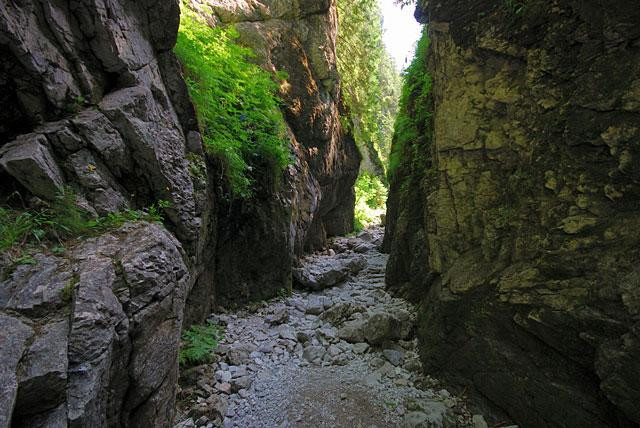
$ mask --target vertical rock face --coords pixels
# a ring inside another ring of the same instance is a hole
[[[215,263],[216,267],[216,294],[222,302],[272,297],[278,289],[285,289],[291,286],[291,267],[295,257],[324,244],[327,236],[352,231],[354,202],[353,185],[357,176],[360,158],[353,139],[342,131],[339,119],[340,101],[340,83],[336,68],[337,15],[335,1],[253,0],[207,0],[202,2],[191,2],[190,6],[214,25],[234,25],[240,34],[239,43],[251,48],[256,54],[255,61],[268,71],[285,71],[288,78],[281,91],[294,160],[279,183],[274,183],[268,171],[258,181],[254,199],[245,201],[222,202],[219,207]]]
[[[43,4],[37,1],[5,2],[0,7],[0,49],[4,55],[0,71],[0,89],[3,101],[0,134],[0,168],[4,180],[11,177],[33,194],[45,199],[52,198],[62,186],[71,185],[83,190],[89,206],[101,214],[129,207],[145,206],[161,199],[170,200],[172,208],[168,213],[173,229],[188,248],[194,251],[200,226],[199,213],[185,155],[185,132],[195,123],[184,105],[189,103],[183,81],[172,76],[179,75],[179,69],[171,50],[175,42],[179,20],[178,3],[171,0],[132,3],[95,1],[73,2],[60,0]]]
[[[557,1],[493,2],[464,0],[421,2],[417,15],[430,26],[431,47],[425,69],[433,78],[430,132],[402,152],[401,164],[391,189],[386,248],[391,252],[388,273],[388,285],[421,300],[420,336],[423,360],[429,370],[473,389],[524,427],[615,427],[640,425],[640,362],[640,294],[638,210],[640,199],[640,13],[635,2]]]
[[[178,371],[177,361],[185,299],[190,279],[186,255],[177,240],[158,224],[125,225],[118,231],[85,241],[65,258],[41,255],[36,256],[37,264],[19,266],[0,286],[0,390],[3,398],[0,402],[0,427],[56,427],[171,426]]]
[[[188,150],[185,137],[196,125],[177,62],[171,52],[180,20],[177,1],[6,1],[0,3],[0,200],[2,204],[17,189],[26,201],[32,196],[50,201],[61,188],[73,187],[89,211],[102,215],[128,208],[142,208],[162,199],[170,201],[166,224],[180,242],[162,226],[145,224],[129,225],[116,232],[75,244],[71,243],[65,256],[35,255],[36,264],[7,269],[3,263],[0,298],[0,426],[28,427],[45,426],[170,426],[173,415],[178,364],[177,359],[186,296],[199,271],[201,220],[205,204],[197,198],[185,155]]]

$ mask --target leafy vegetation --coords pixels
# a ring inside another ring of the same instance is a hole
[[[377,176],[366,172],[362,172],[357,179],[355,186],[356,195],[355,216],[355,230],[359,231],[368,226],[379,222],[381,214],[385,213],[386,209],[387,189],[381,179]]]
[[[95,235],[121,226],[128,221],[142,221],[163,222],[162,209],[170,207],[170,203],[162,200],[144,210],[135,210],[127,209],[96,218],[92,218],[86,211],[79,207],[76,201],[77,195],[72,190],[67,188],[61,191],[50,204],[36,209],[20,210],[0,206],[0,251],[6,251],[13,256],[14,264],[34,264],[35,260],[30,255],[22,253],[25,247],[31,244],[56,244],[51,251],[56,254],[64,253],[65,249],[61,244],[66,240],[85,235]]]
[[[386,50],[382,41],[382,17],[377,0],[338,0],[338,9],[340,22],[337,47],[338,70],[341,75],[344,101],[349,113],[348,127],[352,123],[354,136],[361,150],[367,151],[374,164],[379,156],[381,163],[378,168],[381,175],[390,149],[394,119],[397,112],[401,83],[400,77],[393,60]]]
[[[515,16],[522,16],[524,13],[526,8],[526,4],[525,0],[503,0],[503,4],[506,11],[511,14]]]
[[[415,56],[412,62],[403,73],[403,85],[399,105],[399,111],[395,123],[394,138],[389,160],[388,174],[391,181],[401,162],[406,156],[405,152],[410,146],[417,147],[420,139],[429,138],[430,133],[431,105],[430,97],[432,82],[426,66],[427,56],[430,42],[426,25],[421,37],[417,44]]]
[[[283,117],[279,107],[280,101],[276,94],[279,86],[270,74],[249,61],[253,53],[235,42],[239,35],[234,28],[211,28],[203,22],[187,7],[183,7],[177,43],[174,50],[183,66],[190,95],[196,108],[206,150],[221,160],[232,191],[236,196],[247,197],[251,195],[254,182],[252,172],[256,166],[266,164],[276,174],[289,164],[290,158]],[[286,76],[278,74],[277,78],[284,80]]]
[[[213,358],[212,352],[217,348],[219,342],[223,336],[221,327],[209,321],[206,325],[192,325],[189,329],[184,331],[182,335],[182,345],[179,354],[179,362],[183,365],[194,365],[211,363]]]

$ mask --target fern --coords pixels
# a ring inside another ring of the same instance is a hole
[[[192,325],[189,329],[184,331],[182,337],[182,346],[179,353],[179,362],[183,365],[191,365],[204,364],[212,362],[213,356],[212,352],[217,348],[219,341],[222,337],[222,333],[220,327],[213,323],[209,322],[205,325]]]
[[[280,81],[287,78],[286,73],[277,73],[273,76],[249,60],[254,56],[252,51],[235,43],[239,35],[234,28],[211,28],[185,5],[182,9],[180,28],[174,52],[182,63],[190,95],[196,108],[198,120],[201,127],[205,149],[222,162],[226,177],[234,194],[241,197],[250,197],[254,186],[253,168],[265,164],[271,167],[272,174],[276,177],[291,161],[284,119],[280,107],[281,101],[277,96]]]

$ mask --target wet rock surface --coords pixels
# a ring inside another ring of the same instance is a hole
[[[405,301],[392,297],[384,289],[384,273],[387,257],[373,247],[363,256],[352,250],[368,241],[360,238],[341,238],[333,241],[330,250],[306,258],[304,262],[317,269],[328,260],[356,260],[364,256],[367,266],[340,285],[315,293],[300,291],[287,298],[262,304],[256,309],[211,316],[212,320],[226,327],[225,339],[216,351],[216,363],[188,369],[183,373],[177,427],[209,426],[240,427],[439,427],[470,427],[472,417],[461,399],[453,396],[430,377],[423,375],[414,337],[415,309]],[[381,239],[381,229],[371,229],[369,233]]]

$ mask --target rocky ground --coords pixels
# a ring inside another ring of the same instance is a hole
[[[387,256],[378,251],[383,233],[381,229],[370,229],[353,238],[340,238],[333,241],[329,249],[306,258],[293,275],[297,285],[310,291],[295,292],[292,296],[231,313],[212,316],[212,320],[225,326],[225,339],[216,351],[216,363],[183,370],[177,428],[204,427],[350,427],[487,427],[483,417],[469,413],[461,399],[441,387],[436,380],[423,375],[414,337],[414,308],[405,301],[391,296],[383,289]]]

